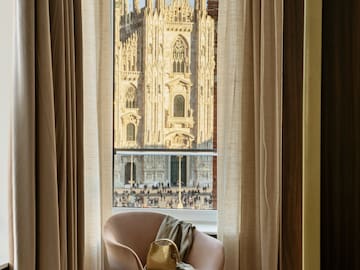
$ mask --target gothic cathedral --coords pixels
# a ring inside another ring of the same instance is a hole
[[[194,8],[187,0],[146,0],[145,7],[139,8],[139,0],[132,0],[132,12],[128,8],[129,0],[115,0],[114,37],[114,77],[115,81],[114,98],[114,188],[120,188],[129,183],[130,179],[140,184],[162,183],[176,186],[179,170],[176,156],[158,155],[120,155],[117,150],[152,149],[190,149],[194,152],[201,149],[213,149],[214,127],[214,84],[215,75],[214,20],[207,13],[206,0],[195,0]],[[182,162],[182,182],[187,186],[212,185],[213,175],[211,156],[186,156]]]

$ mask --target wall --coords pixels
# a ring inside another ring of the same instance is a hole
[[[282,221],[280,265],[280,269],[287,270],[287,269],[298,270],[302,269],[302,144],[303,80],[303,52],[304,20],[304,0],[284,0],[284,39],[283,104],[283,116],[282,183]]]
[[[321,178],[321,259],[322,269],[360,269],[360,137],[360,7],[360,2],[356,0],[339,1],[335,0],[325,0],[323,4],[323,23],[322,100],[322,138],[321,157],[322,161]]]
[[[14,41],[13,37],[14,29],[14,1],[0,1],[0,35],[1,39],[0,46],[0,128],[0,206],[0,237],[1,241],[0,246],[0,265],[3,259],[7,260],[9,255],[8,236],[8,185],[7,181],[9,176],[8,172],[9,164],[9,140],[10,136],[9,132],[10,118],[10,96],[13,86],[13,53]]]

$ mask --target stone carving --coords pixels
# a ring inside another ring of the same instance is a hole
[[[168,23],[175,23],[179,24],[192,22],[193,20],[193,9],[190,5],[188,1],[189,0],[174,0],[168,7],[165,12],[165,16],[167,24]]]

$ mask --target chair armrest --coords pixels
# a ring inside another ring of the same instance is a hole
[[[106,254],[110,268],[110,270],[143,270],[142,264],[137,254],[130,248],[117,242],[112,239],[104,239],[106,251]]]
[[[189,254],[185,261],[186,262],[191,264],[195,269],[200,270],[223,270],[224,266],[224,249],[223,245],[220,241],[201,232],[195,229],[193,239],[193,244]]]

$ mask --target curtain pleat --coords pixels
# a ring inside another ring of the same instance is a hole
[[[49,2],[45,0],[39,0],[36,6],[35,29],[35,110],[34,120],[35,128],[35,165],[36,191],[35,195],[36,205],[36,244],[36,268],[41,269],[48,269],[52,267],[55,269],[60,269],[60,249],[59,212],[58,201],[61,200],[58,193],[58,180],[60,184],[65,181],[57,178],[62,168],[57,168],[57,145],[55,127],[55,111],[54,94],[58,92],[54,85],[54,80],[58,83],[55,77],[53,79],[52,62],[52,50],[51,46],[52,42],[50,34]],[[56,122],[60,121],[59,117]]]
[[[225,269],[278,270],[279,238],[281,206],[281,175],[282,75],[282,0],[229,0],[220,2],[219,13],[218,83],[219,90],[218,101],[218,133],[219,155],[218,161],[219,191],[219,236],[224,242],[226,258]]]
[[[35,269],[36,259],[36,219],[35,182],[35,127],[34,123],[35,107],[35,7],[33,1],[16,1],[15,14],[16,21],[15,26],[15,63],[14,82],[15,86],[13,96],[12,128],[11,157],[11,176],[13,180],[10,184],[11,188],[11,209],[10,213],[11,221],[10,228],[11,236],[11,240],[10,260],[15,269]]]
[[[97,24],[99,16],[97,11],[99,3],[94,0],[84,0],[82,8],[83,15],[84,61],[84,75],[87,79],[84,82],[84,147],[84,169],[86,181],[84,188],[85,192],[85,232],[84,265],[85,269],[91,269],[98,270],[102,269],[102,244],[101,233],[102,229],[101,214],[101,192],[100,169],[99,140],[98,100],[97,102],[99,80],[98,79],[99,59],[97,46],[99,34]]]
[[[83,32],[82,0],[72,1],[73,5],[73,13],[74,22],[73,20],[74,34],[74,45],[75,53],[74,51],[75,78],[74,76],[75,83],[74,87],[79,90],[74,92],[75,99],[74,104],[76,114],[74,120],[77,123],[76,128],[76,146],[74,147],[75,159],[77,165],[76,170],[74,175],[75,179],[81,179],[77,181],[75,194],[77,199],[76,202],[77,222],[75,227],[75,231],[76,255],[77,269],[81,270],[84,269],[84,263],[85,257],[84,253],[85,245],[85,193],[84,184],[85,180],[84,173],[84,116],[84,106],[83,91],[84,93],[83,80],[84,76],[83,71]]]
[[[13,111],[13,135],[12,214],[13,255],[12,266],[14,270],[83,269],[84,227],[83,121],[82,71],[81,4],[80,0],[69,0],[59,1],[39,0],[19,1],[15,2],[17,7],[16,25],[18,31],[16,37],[16,86]]]
[[[83,11],[84,75],[86,79],[84,82],[84,137],[85,151],[84,155],[85,159],[84,169],[86,181],[85,186],[85,216],[86,222],[85,235],[85,269],[92,269],[96,270],[107,269],[106,255],[104,257],[104,247],[102,239],[102,232],[103,224],[112,213],[112,160],[113,156],[112,149],[113,136],[112,132],[113,116],[113,72],[112,68],[113,60],[113,31],[111,22],[112,14],[112,1],[83,0],[82,11]]]

